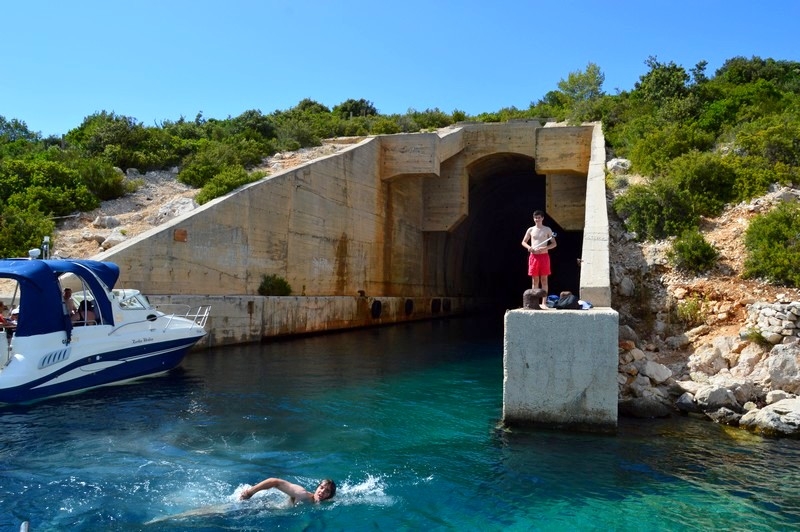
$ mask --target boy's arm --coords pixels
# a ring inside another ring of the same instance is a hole
[[[240,496],[241,499],[249,499],[256,493],[263,490],[274,488],[279,490],[296,500],[305,500],[309,497],[309,493],[301,486],[289,482],[279,478],[269,478],[262,481],[248,489],[243,490]]]

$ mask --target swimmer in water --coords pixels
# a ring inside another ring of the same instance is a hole
[[[313,493],[308,491],[300,485],[294,484],[279,478],[268,478],[249,488],[243,490],[239,498],[245,500],[250,498],[256,493],[263,490],[274,488],[290,496],[292,504],[303,503],[301,502],[316,503],[332,498],[335,494],[336,490],[336,485],[334,481],[330,479],[325,479],[320,482]]]

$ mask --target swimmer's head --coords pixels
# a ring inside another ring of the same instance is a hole
[[[330,479],[323,479],[319,484],[316,489],[314,493],[314,499],[318,502],[332,498],[336,492],[336,485],[334,481]]]

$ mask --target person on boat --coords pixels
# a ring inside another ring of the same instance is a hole
[[[72,297],[72,290],[69,288],[64,288],[63,295],[63,299],[67,310],[72,320],[73,321],[77,321],[77,313],[78,309]]]
[[[17,308],[12,309],[12,310],[9,316],[8,321],[13,325],[18,325],[20,310],[19,306],[15,307]]]
[[[93,305],[88,300],[83,300],[80,304],[77,313],[78,318],[76,322],[81,322],[87,324],[95,324],[96,317],[93,309]]]
[[[251,487],[243,490],[240,495],[240,499],[245,500],[249,499],[256,493],[260,491],[272,488],[278,489],[289,496],[292,504],[303,503],[317,503],[331,498],[335,495],[336,489],[336,485],[334,481],[330,479],[325,479],[320,482],[313,493],[308,491],[301,486],[279,478],[268,478]]]

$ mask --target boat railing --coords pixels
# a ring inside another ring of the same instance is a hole
[[[154,313],[148,315],[146,319],[126,323],[112,329],[108,334],[109,336],[126,327],[137,324],[149,322],[153,323],[161,317],[167,318],[167,321],[163,328],[164,331],[168,330],[174,318],[178,317],[187,319],[193,322],[193,327],[196,326],[200,328],[204,328],[210,314],[211,305],[206,305],[195,307],[190,307],[187,305],[167,304],[157,306],[161,316]],[[161,308],[170,306],[181,307],[184,313],[175,312],[170,314],[164,313]]]
[[[157,309],[170,317],[170,321],[175,317],[181,317],[195,322],[199,327],[204,328],[210,313],[210,305],[206,305],[195,307],[183,304],[161,304],[156,306]]]

